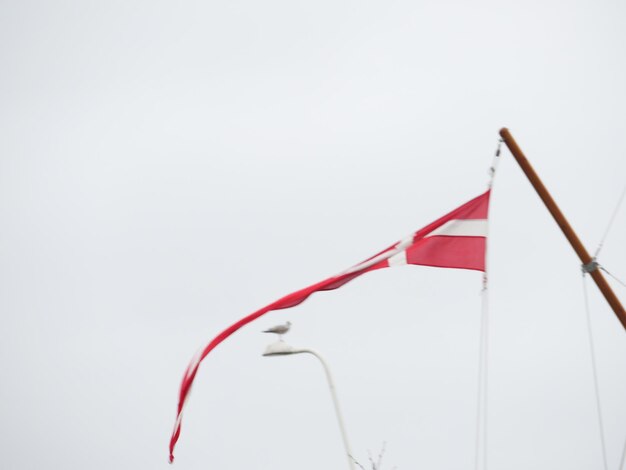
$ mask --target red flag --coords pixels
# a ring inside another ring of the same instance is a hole
[[[366,272],[384,268],[408,264],[485,271],[485,261],[488,211],[490,191],[487,191],[437,220],[372,257],[339,274],[288,295],[243,318],[223,331],[192,359],[186,370],[180,387],[177,417],[170,443],[170,463],[174,460],[173,451],[180,434],[182,413],[200,363],[214,348],[238,329],[270,311],[288,308],[298,305],[315,292],[336,289]]]

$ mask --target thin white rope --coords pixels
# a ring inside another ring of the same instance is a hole
[[[602,266],[600,266],[600,269],[616,281],[623,286],[626,287],[626,283],[621,280],[615,276],[607,270]]]
[[[479,470],[482,452],[482,466],[483,470],[487,470],[488,422],[488,362],[489,338],[488,282],[487,267],[488,261],[488,246],[485,247],[485,271],[483,274],[483,287],[481,293],[481,320],[479,353],[478,382],[476,417],[475,458],[475,470]],[[503,140],[500,138],[489,169],[489,177],[488,188],[492,190],[499,162]],[[486,243],[488,245],[489,236],[487,232]]]
[[[586,273],[583,272],[583,288],[585,309],[586,313],[588,337],[589,344],[595,394],[598,419],[599,431],[604,468],[604,470],[608,470],[608,468],[604,430],[598,380],[595,352],[592,329],[591,317],[590,313],[586,279]]]
[[[488,444],[488,413],[489,369],[489,364],[488,360],[489,356],[489,336],[490,328],[488,302],[488,290],[486,286],[483,292],[483,299],[482,303],[485,317],[484,352],[484,372],[483,395],[483,469],[487,470],[488,462],[487,454]]]
[[[621,195],[611,217],[609,221],[608,225],[602,238],[598,246],[594,255],[594,259],[598,257],[599,253],[603,247],[605,241],[611,228],[626,194],[626,185],[624,185]]]
[[[476,411],[475,445],[475,470],[479,470],[481,449],[481,420],[483,408],[484,363],[485,330],[485,310],[483,306],[482,308],[480,328],[479,343],[478,379],[477,380],[478,390],[477,394]],[[486,284],[481,292],[483,305],[485,296]]]

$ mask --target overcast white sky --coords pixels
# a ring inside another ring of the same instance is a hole
[[[626,180],[626,4],[622,1],[243,1],[4,1],[0,2],[0,467],[8,469],[165,469],[181,374],[192,354],[228,324],[284,294],[327,277],[371,255],[483,191],[500,127],[509,127],[590,251],[596,248]],[[362,460],[387,440],[387,468],[473,469],[480,306],[480,273],[411,266],[369,273],[337,291],[318,294],[299,307],[270,314],[231,337],[202,365],[187,409],[174,469],[340,469],[346,465],[323,371],[311,356],[263,358],[260,354],[271,339],[259,331],[287,319],[294,323],[287,342],[319,350],[332,366],[354,453]],[[490,237],[491,305],[489,468],[493,469],[599,469],[602,464],[579,267],[576,257],[508,152],[504,151],[492,199]],[[591,307],[610,470],[616,470],[626,435],[626,334],[593,285]],[[622,279],[626,278],[626,209],[622,207],[599,260]],[[626,289],[613,282],[617,294],[626,301]]]

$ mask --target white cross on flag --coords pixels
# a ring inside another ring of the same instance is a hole
[[[200,363],[214,348],[238,329],[270,311],[288,308],[298,305],[315,292],[336,289],[364,273],[383,268],[409,264],[448,268],[455,268],[485,271],[486,240],[490,191],[487,191],[442,217],[372,257],[332,277],[288,295],[243,318],[223,331],[192,359],[185,372],[180,389],[177,417],[170,443],[170,463],[174,458],[173,453],[175,445],[180,435],[182,412]]]

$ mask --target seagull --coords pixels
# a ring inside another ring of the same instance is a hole
[[[265,333],[273,333],[278,334],[280,342],[281,340],[282,342],[282,335],[287,333],[289,331],[291,324],[288,320],[285,324],[281,325],[277,325],[268,329],[263,331]]]

